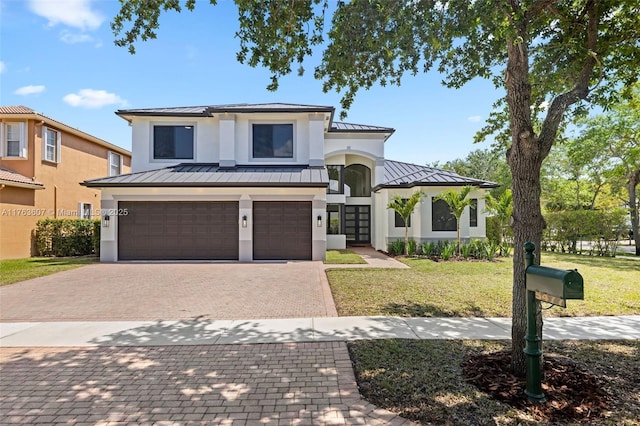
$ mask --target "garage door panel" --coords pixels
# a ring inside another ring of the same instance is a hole
[[[312,235],[311,202],[253,202],[253,230],[254,260],[310,260],[312,255],[311,250]]]
[[[119,209],[128,209],[129,215],[119,217],[118,226],[118,247],[120,260],[236,260],[238,256],[238,202],[120,202]]]

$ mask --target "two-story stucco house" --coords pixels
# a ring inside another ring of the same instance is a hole
[[[23,258],[33,255],[33,235],[38,220],[46,218],[87,218],[98,217],[101,208],[99,190],[80,185],[84,180],[104,176],[113,176],[130,171],[131,155],[129,151],[76,129],[24,106],[0,106],[0,259]]]
[[[351,244],[371,244],[375,249],[386,250],[388,242],[404,237],[404,225],[386,205],[395,194],[409,194],[420,187],[429,196],[414,213],[410,226],[411,237],[419,241],[456,239],[456,222],[443,201],[433,201],[433,196],[448,188],[470,185],[478,187],[472,194],[475,206],[462,216],[461,236],[466,239],[483,238],[485,234],[484,192],[496,184],[463,177],[451,172],[384,159],[384,144],[394,132],[392,128],[334,122],[334,107],[275,103],[118,110],[116,114],[128,121],[132,129],[132,173],[86,181],[86,187],[102,189],[103,222],[101,249],[101,261],[168,259],[218,259],[243,261],[293,259],[323,260],[327,248],[343,248]]]

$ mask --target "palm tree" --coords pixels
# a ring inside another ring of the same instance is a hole
[[[486,212],[490,213],[496,217],[500,228],[499,231],[499,243],[502,244],[504,236],[504,230],[508,225],[513,212],[513,201],[511,189],[506,189],[506,191],[497,198],[493,197],[490,193],[485,196],[485,202]]]
[[[434,197],[435,200],[444,200],[448,205],[457,222],[457,254],[460,255],[460,219],[466,207],[470,204],[471,200],[466,197],[475,187],[467,185],[462,187],[460,190],[454,190],[452,189],[445,191]]]
[[[404,245],[405,255],[408,255],[409,244],[408,243],[408,227],[410,217],[418,203],[421,201],[425,194],[419,190],[416,190],[408,199],[396,194],[388,204],[386,208],[392,209],[400,215],[403,220],[405,227],[405,241]]]

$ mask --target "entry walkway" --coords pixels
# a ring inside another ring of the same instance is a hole
[[[350,340],[398,338],[409,339],[475,339],[498,340],[510,339],[511,318],[408,318],[375,316],[371,317],[337,317],[248,320],[205,320],[149,321],[71,322],[16,322],[0,324],[0,347],[42,347],[211,345],[274,343],[339,342]],[[640,339],[640,315],[630,316],[569,317],[544,319],[544,339]]]

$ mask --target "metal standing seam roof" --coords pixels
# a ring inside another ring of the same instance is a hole
[[[45,189],[44,184],[8,169],[0,166],[0,184],[11,186],[24,187],[34,189]]]
[[[82,183],[86,187],[233,187],[326,187],[329,182],[328,174],[325,168],[315,168],[302,165],[282,166],[238,166],[230,168],[221,167],[217,164],[194,164],[185,163],[160,169],[89,180]]]
[[[349,132],[394,133],[395,129],[387,127],[370,125],[338,122],[333,122],[334,107],[329,106],[282,103],[261,103],[255,104],[241,103],[239,104],[205,105],[199,106],[172,107],[129,109],[116,111],[116,114],[126,119],[127,116],[171,116],[194,117],[206,117],[216,114],[229,112],[236,113],[251,113],[268,112],[272,113],[295,112],[322,112],[331,114],[330,126],[329,132]]]
[[[462,176],[454,172],[431,167],[389,160],[385,160],[384,173],[384,183],[375,187],[374,190],[386,187],[402,187],[427,186],[460,186],[469,185],[478,186],[481,188],[494,188],[499,186],[499,184],[492,182]]]

